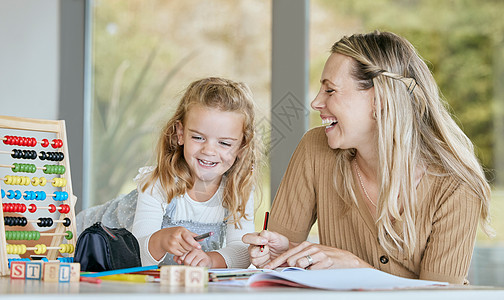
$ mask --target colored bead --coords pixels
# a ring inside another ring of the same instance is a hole
[[[66,231],[66,234],[68,234],[64,237],[68,240],[71,240],[73,237],[73,233],[70,231]]]
[[[40,159],[42,160],[46,160],[47,156],[45,151],[40,151],[39,156]]]
[[[37,208],[37,206],[33,204],[30,204],[28,207],[28,211],[32,213],[36,212]]]
[[[36,250],[34,251],[36,255],[37,254],[43,254],[45,253],[47,249],[46,250],[46,245],[42,244],[39,244],[35,245]]]

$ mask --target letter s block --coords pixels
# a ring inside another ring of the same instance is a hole
[[[13,279],[25,279],[26,269],[26,262],[16,261],[12,261],[10,267],[10,278]]]

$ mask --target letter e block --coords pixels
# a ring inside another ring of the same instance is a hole
[[[59,267],[60,263],[45,263],[43,274],[43,281],[52,282],[58,282],[59,278]]]
[[[26,262],[16,261],[12,261],[10,265],[10,278],[13,279],[25,279],[26,269]]]
[[[71,267],[70,276],[70,282],[79,282],[80,280],[80,263],[69,263],[70,267]]]
[[[30,262],[26,262],[26,274],[25,278],[28,280],[42,280],[43,268],[43,262],[39,261],[39,262],[32,261]]]
[[[60,264],[59,269],[58,281],[61,282],[70,282],[71,274],[71,268],[70,264]]]
[[[185,286],[188,287],[203,287],[207,286],[208,282],[208,270],[204,267],[188,267],[185,271]]]
[[[185,270],[188,268],[185,266],[177,266],[171,265],[169,266],[161,266],[160,273],[160,280],[161,284],[165,285],[174,286],[184,286],[185,276]]]

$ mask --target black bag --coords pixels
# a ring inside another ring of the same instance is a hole
[[[141,266],[140,251],[138,242],[134,235],[125,228],[109,228],[105,226],[100,222],[98,222],[83,231],[77,240],[74,261],[81,263],[81,271],[98,272],[110,270]]]

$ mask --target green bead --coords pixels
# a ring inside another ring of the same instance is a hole
[[[64,237],[68,240],[71,240],[73,237],[73,233],[70,231],[66,231],[67,235],[67,236]]]

